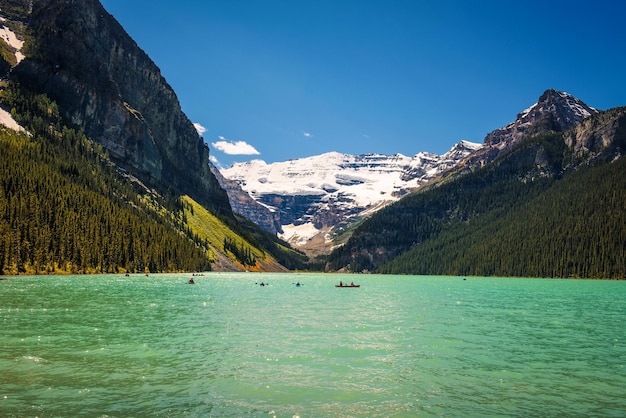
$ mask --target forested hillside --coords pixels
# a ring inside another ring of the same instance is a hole
[[[613,138],[597,152],[576,152],[563,141],[571,132],[542,134],[525,140],[509,153],[483,168],[451,179],[407,198],[375,215],[360,226],[345,246],[335,251],[330,258],[329,268],[387,273],[412,274],[610,278],[626,278],[626,161],[620,157],[626,142],[620,129],[614,129]],[[623,125],[624,109],[620,109],[612,120],[617,127]],[[602,135],[596,131],[588,134],[596,138],[593,143],[598,144]],[[588,126],[595,122],[591,117]],[[611,125],[605,121],[602,126]]]
[[[70,272],[75,273],[137,271],[202,271],[210,269],[210,252],[207,246],[193,242],[191,234],[186,236],[178,231],[183,222],[182,217],[162,217],[157,212],[181,213],[177,200],[155,194],[150,194],[129,182],[113,165],[109,164],[101,148],[87,139],[81,132],[62,125],[56,105],[42,95],[18,100],[18,90],[8,89],[3,92],[2,100],[28,110],[20,120],[31,134],[20,133],[0,127],[0,274]]]
[[[234,270],[240,255],[224,248],[224,242],[213,242],[204,231],[208,228],[224,230],[236,240],[241,248],[261,254],[268,269],[284,269],[274,257],[293,268],[306,268],[306,257],[290,249],[273,236],[243,222],[229,225],[218,219],[201,229],[190,227],[188,206],[182,197],[171,190],[157,191],[147,187],[113,163],[103,148],[86,137],[80,130],[68,127],[61,116],[57,105],[44,95],[30,94],[28,90],[14,84],[5,85],[0,95],[1,101],[12,108],[12,115],[27,129],[28,135],[0,126],[0,274],[41,273],[90,273],[204,271],[212,269],[211,263],[230,258]],[[252,266],[239,266],[243,268],[256,267],[256,261],[249,260]]]

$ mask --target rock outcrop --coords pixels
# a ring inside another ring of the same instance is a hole
[[[240,214],[272,234],[276,234],[281,231],[280,218],[277,212],[271,210],[267,207],[259,203],[251,197],[248,193],[244,191],[238,183],[232,180],[225,178],[216,167],[212,165],[211,170],[220,184],[227,192],[233,211]]]
[[[564,140],[568,147],[573,150],[576,156],[596,158],[600,156],[606,156],[611,159],[617,157],[622,156],[626,149],[626,107],[619,107],[607,111],[585,120],[564,134]]]

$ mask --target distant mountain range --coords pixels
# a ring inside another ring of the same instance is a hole
[[[346,229],[349,225],[370,215],[381,208],[397,200],[437,177],[480,148],[481,145],[462,140],[443,155],[422,152],[410,157],[400,154],[390,155],[370,154],[357,156],[333,152],[311,157],[270,164],[260,160],[236,164],[229,168],[221,170],[221,174],[227,179],[235,182],[240,188],[268,211],[268,221],[263,226],[300,248],[324,250],[324,242],[328,251],[332,243],[332,237]],[[250,218],[258,216],[259,208],[252,206],[244,199],[238,197],[241,192],[238,188],[224,184],[229,194],[234,210]],[[246,201],[242,206],[238,201]]]
[[[333,238],[342,233],[355,223],[366,218],[382,208],[456,168],[460,163],[469,168],[484,165],[508,150],[526,136],[550,130],[562,131],[569,128],[598,111],[569,94],[548,89],[533,105],[518,114],[515,121],[488,134],[483,145],[462,140],[443,155],[420,152],[412,157],[401,155],[353,155],[333,153],[269,164],[259,160],[236,164],[220,171],[223,177],[220,181],[228,192],[233,209],[298,247],[313,254],[328,252],[334,247]],[[242,197],[242,191],[263,207],[255,206],[247,196]]]

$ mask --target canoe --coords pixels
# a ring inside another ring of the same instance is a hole
[[[358,288],[361,286],[359,285],[335,285],[335,287],[340,288]]]

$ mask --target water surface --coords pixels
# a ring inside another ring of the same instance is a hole
[[[626,282],[602,281],[394,276],[353,276],[297,274],[208,273],[187,284],[191,275],[11,277],[0,282],[0,416],[266,416],[270,417],[553,416],[623,416],[626,412],[626,325]],[[333,286],[340,280],[362,284],[359,289],[338,289]]]

